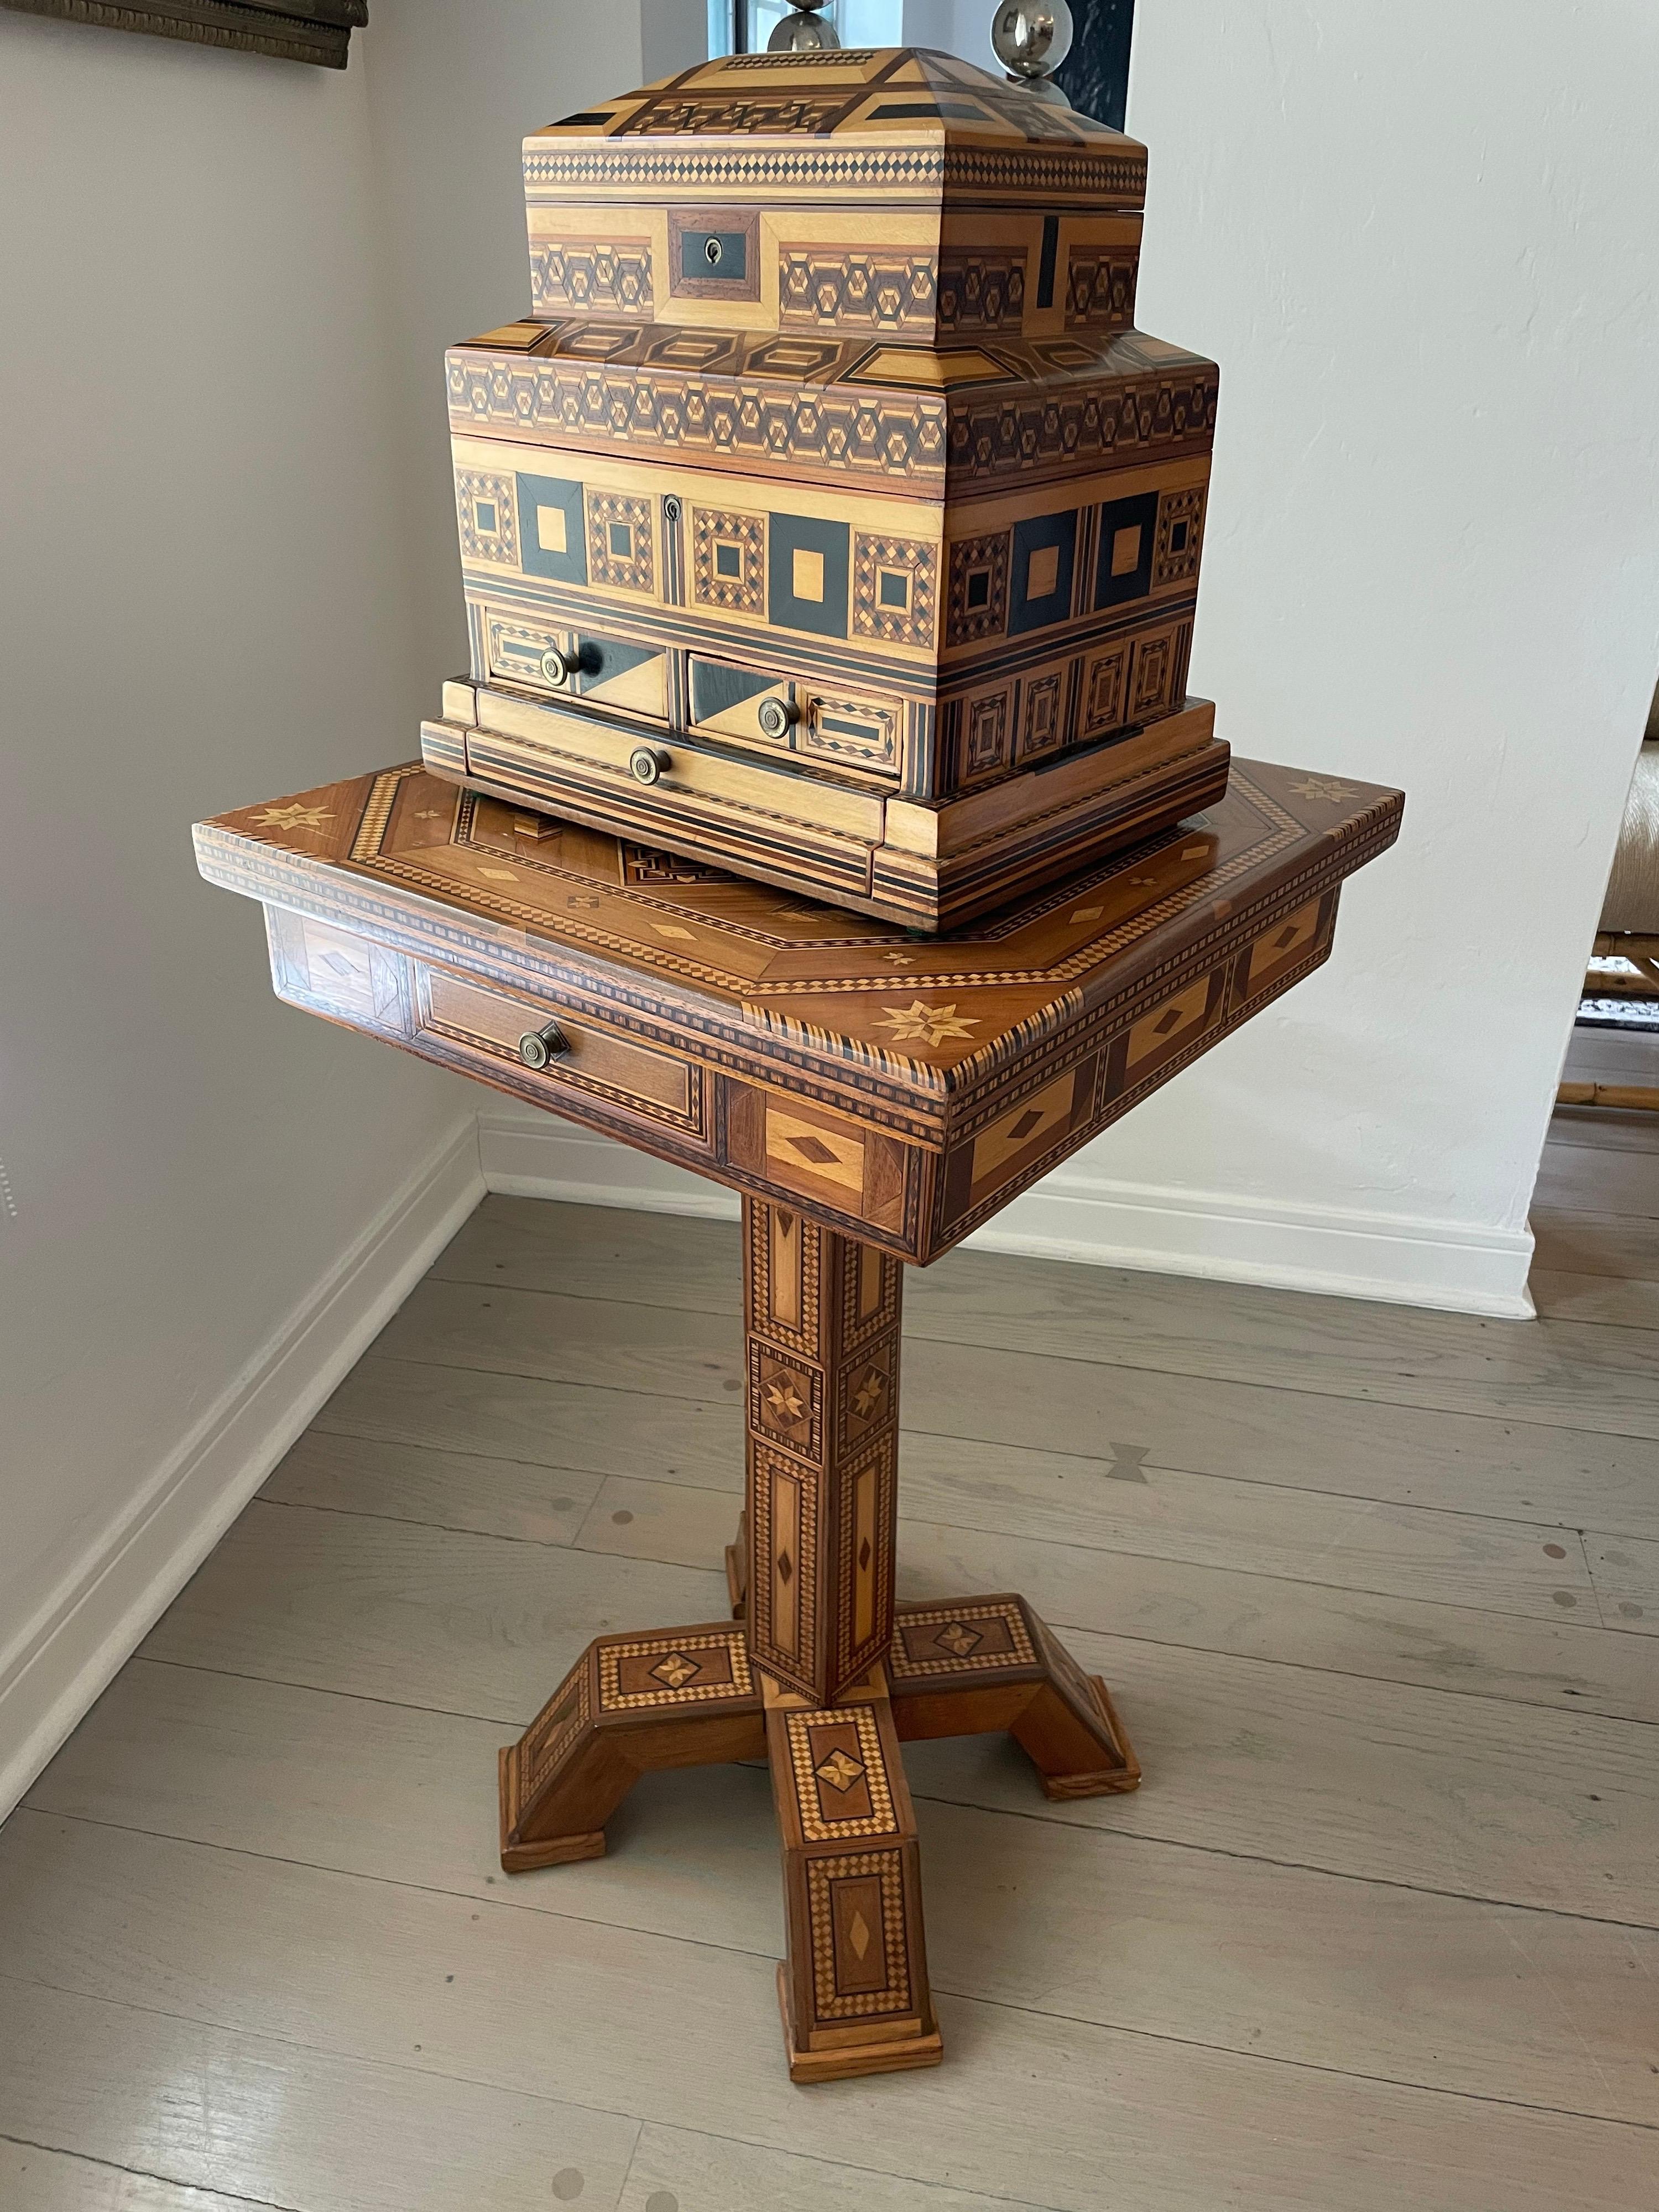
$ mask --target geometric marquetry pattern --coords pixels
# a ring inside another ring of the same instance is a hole
[[[764,613],[765,520],[763,515],[692,507],[693,597],[699,604],[758,615]]]
[[[457,499],[463,557],[516,565],[518,558],[514,487],[511,477],[460,470],[456,476]]]
[[[809,1842],[835,1841],[888,1833],[894,1826],[894,1806],[875,1721],[868,1706],[844,1706],[819,1712],[789,1711],[785,1720],[803,1832]]]
[[[1197,576],[1199,571],[1205,492],[1202,486],[1162,495],[1159,499],[1152,574],[1154,587]]]
[[[811,1859],[806,1869],[815,2010],[819,2020],[848,2021],[908,2013],[912,2003],[904,1912],[902,1853],[891,1849]]]
[[[1066,298],[1066,328],[1116,326],[1127,323],[1133,314],[1136,273],[1134,259],[1097,250],[1074,250],[1068,259]]]
[[[578,240],[567,238],[536,249],[532,255],[532,301],[537,313],[592,311],[618,313],[632,315],[648,314],[653,304],[649,239]]]
[[[744,1206],[748,1437],[749,1641],[752,1662],[796,1689],[826,1703],[882,1656],[889,1641],[895,1532],[901,1267],[894,1259],[819,1225],[793,1209],[750,1198]]]
[[[1022,322],[1025,285],[1025,254],[1023,247],[1000,251],[947,255],[941,261],[939,282],[939,322],[942,331],[1018,329]]]
[[[1111,460],[1132,454],[1206,449],[1212,441],[1218,388],[1218,373],[1208,364],[1196,363],[1170,374],[1076,384],[1043,392],[1023,387],[1012,398],[969,390],[954,397],[950,407],[949,466],[953,477],[975,481],[1018,474],[1028,481],[1070,473],[1086,462]]]
[[[647,593],[654,591],[651,509],[648,500],[622,495],[589,491],[586,498],[587,555],[591,582]]]
[[[932,647],[934,635],[937,556],[935,547],[926,542],[859,533],[854,540],[853,629],[854,635],[924,648]]]
[[[814,248],[798,252],[785,249],[781,259],[779,285],[779,321],[781,329],[847,327],[895,334],[913,330],[931,336],[938,265],[931,256],[900,252],[890,253]]]
[[[531,1800],[584,1729],[590,1717],[587,1666],[585,1657],[578,1662],[522,1741],[520,1751],[520,1770],[525,1778],[520,1799]]]
[[[601,1641],[599,1649],[600,1709],[604,1711],[659,1709],[750,1697],[754,1693],[746,1645],[741,1631]]]
[[[459,433],[494,427],[546,434],[556,442],[653,454],[675,452],[723,461],[753,463],[769,473],[796,466],[838,476],[942,483],[945,446],[945,403],[933,394],[857,393],[739,378],[704,378],[564,359],[492,359],[456,351],[448,359],[452,428]]]
[[[1009,537],[1006,532],[957,541],[951,545],[946,643],[954,645],[1001,634],[1006,625]]]
[[[939,1675],[963,1675],[1002,1670],[1011,1666],[1035,1667],[1037,1659],[1019,1605],[1012,1600],[999,1599],[931,1607],[907,1607],[896,1619],[887,1664],[896,1683]]]

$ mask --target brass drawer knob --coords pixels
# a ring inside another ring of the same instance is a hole
[[[525,1033],[519,1041],[520,1058],[527,1067],[538,1070],[544,1067],[550,1060],[569,1051],[569,1041],[556,1021],[550,1021],[539,1030]]]
[[[654,785],[671,766],[672,757],[665,748],[641,744],[632,752],[629,763],[630,772],[635,780],[645,785]]]
[[[576,657],[556,647],[550,647],[542,654],[540,666],[545,680],[556,688],[565,685],[579,665]]]
[[[764,699],[759,707],[757,717],[762,732],[769,738],[777,739],[785,736],[792,725],[800,719],[800,709],[793,701],[774,697]]]

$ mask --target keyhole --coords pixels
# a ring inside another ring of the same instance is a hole
[[[704,250],[708,262],[712,266],[717,265],[720,260],[722,251],[721,242],[718,237],[712,236],[707,239]]]

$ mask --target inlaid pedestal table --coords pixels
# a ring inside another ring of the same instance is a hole
[[[908,1739],[1010,1730],[1054,1799],[1133,1789],[1141,1771],[1105,1685],[1084,1672],[1018,1595],[967,1593],[945,1603],[895,1603],[902,1269],[930,1262],[1328,957],[1341,882],[1395,837],[1399,793],[1247,761],[1222,801],[1171,831],[946,937],[919,936],[471,793],[407,764],[223,816],[196,830],[203,874],[264,904],[276,991],[295,1005],[378,1036],[742,1191],[748,1436],[746,1506],[726,1561],[733,1618],[596,1638],[499,1765],[501,1864],[514,1873],[600,1855],[609,1816],[644,1771],[766,1757],[784,1844],[787,1951],[779,1982],[790,2073],[805,2082],[937,2063],[942,2048],[928,1990],[916,1829],[900,1752]]]

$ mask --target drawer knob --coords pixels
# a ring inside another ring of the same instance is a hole
[[[782,738],[793,725],[800,719],[800,708],[791,700],[770,697],[763,701],[758,710],[758,721],[763,733],[773,740]]]
[[[629,771],[636,780],[644,785],[654,785],[672,764],[672,757],[665,748],[641,744],[634,750],[629,759]]]
[[[532,1069],[543,1069],[550,1060],[569,1051],[569,1041],[556,1021],[550,1021],[538,1030],[524,1033],[519,1042],[520,1057],[525,1065]]]
[[[564,686],[578,666],[577,658],[556,647],[550,647],[542,654],[540,665],[544,677],[550,684],[557,687]]]

